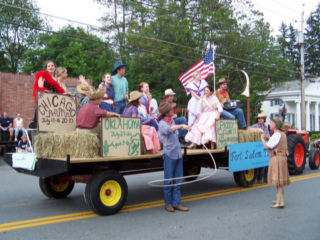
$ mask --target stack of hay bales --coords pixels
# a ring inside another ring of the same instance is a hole
[[[72,131],[56,131],[58,132],[43,133],[36,136],[35,135],[34,150],[38,157],[45,158],[65,158],[68,154],[72,158],[95,158],[100,156],[100,141],[97,134]]]
[[[259,129],[255,130],[251,129],[253,130],[239,130],[239,143],[252,142],[262,141],[261,140],[261,135],[262,133]]]

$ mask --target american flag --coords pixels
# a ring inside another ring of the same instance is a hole
[[[211,50],[201,59],[194,65],[185,73],[179,76],[179,79],[185,89],[189,82],[193,81],[193,79],[192,74],[197,70],[201,72],[201,79],[206,79],[208,75],[209,76],[214,74],[214,70],[213,53],[213,49],[209,49]],[[187,92],[187,96],[188,95],[191,93]]]

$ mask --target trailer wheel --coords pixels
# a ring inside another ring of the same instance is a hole
[[[251,187],[255,182],[257,174],[257,172],[255,169],[252,169],[243,171],[237,172],[235,172],[233,173],[235,182],[236,182],[238,186],[243,187]]]
[[[186,178],[183,180],[188,181],[192,181],[197,179],[199,174],[200,174],[201,170],[201,167],[199,166],[188,166],[184,167],[183,171],[183,175],[184,177],[189,176],[195,175],[194,177]]]
[[[301,135],[293,134],[287,136],[287,141],[289,156],[287,157],[287,161],[289,173],[290,175],[294,175],[301,174],[305,168],[306,151],[304,142]]]
[[[319,169],[320,157],[319,150],[315,149],[312,149],[309,154],[309,165],[310,169],[314,169],[313,170]]]
[[[53,177],[51,178],[39,178],[39,185],[41,190],[43,194],[50,198],[53,198],[58,199],[67,197],[72,191],[75,183],[72,181],[66,180],[62,178],[57,177]]]
[[[95,174],[88,182],[85,191],[85,198],[86,202],[92,210],[98,214],[103,215],[109,215],[117,213],[121,209],[125,203],[127,198],[128,193],[128,189],[126,181],[122,175],[117,172],[113,171],[105,171]]]

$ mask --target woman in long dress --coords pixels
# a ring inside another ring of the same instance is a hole
[[[205,144],[209,142],[209,141],[216,142],[216,135],[215,122],[220,119],[221,112],[223,111],[222,107],[219,101],[215,95],[213,95],[213,88],[210,86],[206,86],[204,90],[204,97],[199,100],[197,106],[197,117],[194,123],[191,131],[189,131],[185,138],[188,141],[193,143],[187,148],[193,148],[197,145]]]
[[[275,119],[271,118],[270,126],[270,130],[274,132],[274,133],[267,144],[265,140],[267,135],[263,134],[261,135],[261,139],[264,146],[270,152],[271,156],[269,163],[268,178],[268,184],[276,186],[277,190],[277,200],[272,202],[275,204],[270,206],[273,208],[282,208],[285,206],[284,195],[284,186],[292,184],[289,178],[289,173],[287,163],[287,157],[288,153],[287,148],[287,139],[285,133],[281,131],[281,128],[283,123],[278,116]]]
[[[188,84],[185,89],[190,92],[192,96],[188,103],[188,108],[187,106],[188,112],[188,125],[192,127],[197,117],[197,104],[199,100],[204,94],[204,90],[205,88],[208,84],[205,80],[201,80],[201,75],[200,71],[195,71],[193,74],[193,81],[189,83]]]

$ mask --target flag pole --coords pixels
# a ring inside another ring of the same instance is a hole
[[[214,91],[216,90],[215,87],[216,89],[215,80],[215,64],[214,66],[215,58],[215,46],[213,42],[213,70],[214,82],[213,86],[214,84]]]

